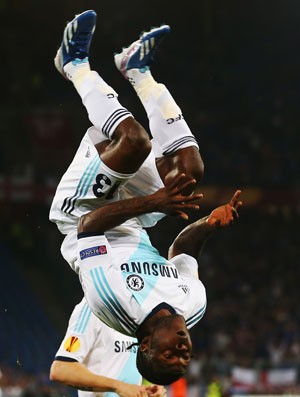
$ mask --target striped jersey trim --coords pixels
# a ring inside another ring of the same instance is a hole
[[[164,150],[163,155],[167,155],[171,154],[180,148],[180,146],[188,142],[191,142],[197,145],[198,148],[198,144],[194,136],[185,136],[173,142]]]
[[[87,193],[91,183],[95,176],[101,162],[101,161],[97,153],[87,167],[82,176],[78,184],[75,192],[73,196],[65,198],[61,208],[62,211],[68,214],[72,213],[75,207],[76,202],[80,197],[84,197]]]
[[[133,334],[137,327],[137,324],[130,317],[123,308],[119,301],[117,299],[109,285],[107,280],[105,277],[102,267],[98,267],[90,270],[91,275],[96,289],[102,301],[106,307],[109,312],[122,324],[124,329],[131,334]]]
[[[74,328],[74,331],[80,333],[84,333],[86,329],[90,318],[92,313],[91,310],[86,303],[85,303],[81,310],[81,311],[76,324]]]
[[[122,118],[124,118],[124,116],[131,116],[131,114],[127,109],[123,108],[122,108],[114,111],[109,117],[104,124],[102,128],[102,132],[110,139],[111,135],[114,131],[116,123]]]
[[[203,307],[192,316],[186,320],[186,324],[188,328],[190,328],[194,326],[203,316],[205,312],[206,308],[206,303]]]

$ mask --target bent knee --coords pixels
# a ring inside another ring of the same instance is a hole
[[[122,137],[121,144],[123,148],[128,152],[126,153],[132,153],[136,158],[140,158],[141,157],[145,159],[149,154],[151,150],[151,143],[147,134],[146,137],[143,133],[139,133],[139,131],[135,130],[136,131],[131,131]]]
[[[198,150],[196,147],[186,147],[188,148],[179,149],[177,152],[170,156],[164,156],[157,160],[157,164],[160,174],[166,186],[167,185],[177,178],[180,174],[184,173],[187,178],[192,178],[196,180],[196,185],[196,190],[202,180],[204,175],[204,163]]]
[[[183,165],[186,169],[186,171],[187,175],[192,177],[196,179],[197,183],[199,183],[202,181],[204,174],[204,163],[199,151],[196,147],[189,147],[185,149],[182,149],[187,151],[187,152],[184,157]]]
[[[131,153],[135,156],[146,158],[151,150],[151,143],[148,135],[146,131],[142,126],[142,125],[132,118],[128,118],[120,125],[116,134],[115,138],[118,139],[118,142],[127,153]]]
[[[198,186],[202,180],[204,175],[204,164],[201,156],[198,149],[193,146],[179,150],[175,157],[175,161],[177,170],[181,173],[185,173],[188,178],[194,178],[196,181],[196,186]]]
[[[200,157],[197,162],[194,163],[194,165],[191,170],[189,170],[190,173],[192,178],[196,179],[196,185],[198,186],[202,180],[204,175],[204,163],[201,157]]]

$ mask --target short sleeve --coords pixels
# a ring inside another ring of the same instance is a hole
[[[85,360],[90,351],[94,348],[95,338],[100,332],[101,328],[101,324],[99,320],[94,317],[89,307],[83,299],[74,309],[69,320],[68,328],[64,338],[56,354],[56,359],[77,361],[81,363]],[[97,333],[94,332],[96,328]]]
[[[189,255],[185,254],[179,254],[171,259],[170,262],[172,262],[176,267],[181,277],[186,278],[198,279],[198,265],[197,260],[193,257]]]

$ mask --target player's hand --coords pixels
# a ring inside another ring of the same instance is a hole
[[[148,395],[146,389],[146,387],[144,386],[137,385],[120,382],[120,386],[116,389],[116,393],[119,394],[120,397],[147,397]]]
[[[151,196],[151,201],[155,207],[155,211],[162,212],[169,215],[173,215],[181,217],[187,220],[189,216],[184,212],[187,210],[200,210],[199,201],[203,198],[203,194],[192,194],[188,196],[183,195],[183,192],[188,188],[193,188],[196,184],[196,180],[187,178],[185,174],[181,174],[169,185],[164,187],[160,189]]]
[[[167,391],[165,387],[160,385],[150,385],[146,387],[146,392],[147,390],[148,397],[166,397],[167,393]]]
[[[238,200],[241,194],[241,190],[237,190],[230,201],[230,202],[215,209],[211,213],[206,221],[210,226],[223,227],[227,226],[233,223],[235,219],[239,218],[238,210],[242,205],[242,201]]]

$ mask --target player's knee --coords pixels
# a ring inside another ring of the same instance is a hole
[[[140,125],[136,125],[128,131],[126,135],[124,135],[124,138],[123,143],[134,156],[146,158],[150,152],[151,150],[151,143],[148,135],[144,129]]]
[[[119,141],[119,143],[122,147],[127,153],[131,153],[136,159],[141,158],[145,159],[151,151],[151,143],[148,135],[144,128],[135,120],[131,118],[128,118],[120,126],[119,132],[117,136]]]
[[[203,158],[199,158],[192,170],[192,174],[193,176],[196,180],[196,185],[199,185],[203,178],[204,174],[204,163],[202,159]]]
[[[189,147],[178,150],[173,156],[165,156],[161,158],[158,162],[158,168],[161,175],[166,186],[167,185],[173,182],[179,175],[184,173],[188,179],[194,178],[197,183],[193,186],[188,188],[184,194],[189,194],[193,191],[197,191],[200,185],[203,178],[204,172],[204,164],[202,159],[197,148],[195,147]]]
[[[193,167],[183,170],[183,171],[186,175],[187,178],[192,178],[196,181],[195,185],[191,188],[186,189],[186,191],[182,193],[188,195],[192,193],[192,192],[197,193],[201,192],[201,184],[204,174],[204,164],[202,160],[201,162],[199,162]]]
[[[189,147],[184,149],[178,154],[177,163],[177,167],[174,167],[178,173],[185,173],[188,178],[192,178],[196,180],[196,189],[200,184],[204,175],[204,163],[200,154],[196,147]]]

